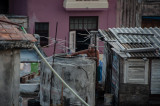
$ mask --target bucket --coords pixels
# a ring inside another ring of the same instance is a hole
[[[113,98],[113,94],[104,94],[104,105],[107,106],[112,106],[113,102],[112,104]]]
[[[38,73],[38,65],[40,64],[36,63],[31,63],[31,73],[36,72],[34,73]]]

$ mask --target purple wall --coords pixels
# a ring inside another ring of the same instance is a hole
[[[57,38],[62,39],[64,40],[66,35],[68,41],[69,31],[69,16],[99,16],[99,19],[98,28],[102,29],[106,29],[110,27],[115,27],[116,25],[116,0],[109,0],[109,7],[107,10],[103,11],[66,11],[63,7],[63,1],[65,0],[14,0],[14,2],[12,6],[10,6],[14,8],[10,10],[10,14],[11,13],[18,15],[25,15],[29,16],[29,33],[34,33],[34,23],[37,22],[49,22],[49,35],[50,37],[54,37],[55,35],[56,26],[56,22],[58,22],[58,31]],[[53,54],[53,45],[44,49],[49,56]],[[58,48],[56,52],[62,52],[62,50]],[[100,43],[100,45],[103,45],[103,43]],[[101,50],[103,51],[102,47]]]

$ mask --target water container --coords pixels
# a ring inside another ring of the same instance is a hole
[[[104,94],[104,105],[107,106],[112,106],[113,102],[112,104],[113,98],[113,94]]]

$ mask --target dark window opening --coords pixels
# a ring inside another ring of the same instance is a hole
[[[160,16],[143,16],[142,19],[142,27],[144,28],[145,27],[149,28],[150,27],[160,27]]]
[[[1,0],[0,3],[0,14],[8,14],[9,12],[9,0]]]
[[[75,17],[71,16],[70,19],[70,30],[87,30],[85,29],[90,30],[97,30],[98,28],[98,17],[96,16],[83,16]]]
[[[35,33],[40,35],[40,44],[41,46],[45,46],[48,45],[49,29],[49,23],[47,22],[36,22],[35,25]]]
[[[76,31],[76,52],[81,50],[88,49],[88,47],[90,43],[90,38],[87,37],[88,33],[85,31]]]

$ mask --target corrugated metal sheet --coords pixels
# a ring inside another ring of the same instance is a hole
[[[159,66],[160,60],[156,59],[154,60],[152,60],[152,67],[151,80],[151,94],[160,94],[160,64]]]
[[[117,44],[122,49],[119,49],[119,51],[123,51],[124,53],[128,53],[130,57],[160,57],[159,52],[158,54],[157,50],[160,49],[160,28],[146,28],[142,29],[140,26],[139,28],[135,27],[136,28],[109,28],[109,30],[99,30],[100,34],[104,36],[106,41],[110,43],[112,42],[112,46],[115,48],[118,48],[113,46]],[[139,52],[137,52],[137,48],[139,48]],[[130,49],[132,49],[132,53],[131,51],[129,52]],[[134,52],[134,49],[136,49],[136,52]]]

